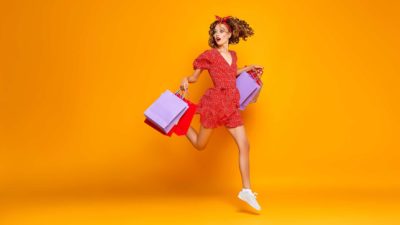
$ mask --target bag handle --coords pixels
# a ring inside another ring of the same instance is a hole
[[[255,74],[254,77],[253,76],[252,74],[252,77],[256,79],[258,81],[262,84],[260,85],[263,85],[263,83],[261,79],[260,80],[260,75],[264,74],[263,73],[263,70],[261,69],[255,69],[251,71],[254,71]],[[261,72],[259,75],[259,71]]]
[[[259,76],[257,74],[256,77],[255,77],[257,81],[258,81],[262,84],[260,85],[263,85],[263,83]]]
[[[186,95],[187,91],[185,91],[179,88],[175,93],[175,95],[179,93],[180,92],[184,93],[180,95],[181,97],[179,98],[183,99],[184,99],[184,98]]]

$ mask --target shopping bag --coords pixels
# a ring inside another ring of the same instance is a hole
[[[161,128],[156,125],[151,121],[147,118],[144,121],[145,123],[153,128],[162,134],[167,136],[171,136],[173,132],[172,128],[168,133],[166,133],[161,129]]]
[[[189,128],[194,115],[196,111],[197,105],[189,101],[188,99],[184,98],[182,99],[187,103],[189,107],[184,114],[180,119],[178,123],[173,127],[172,132],[179,136],[186,135],[187,132]]]
[[[251,70],[248,72],[256,81],[260,86],[260,88],[257,93],[250,102],[251,103],[255,103],[257,100],[263,86],[263,82],[261,81],[260,77],[263,73],[263,72],[262,68],[258,68],[254,70]]]
[[[257,99],[263,84],[261,80],[259,79],[259,75],[262,74],[262,70],[258,69],[258,70],[246,72],[242,72],[237,78],[236,80],[236,84],[240,94],[240,110],[244,110],[247,106],[248,104],[256,102]]]
[[[154,102],[145,110],[144,114],[146,118],[145,123],[151,126],[162,133],[170,136],[170,132],[175,125],[179,122],[179,120],[184,114],[189,107],[188,103],[178,96],[167,89],[158,99]]]

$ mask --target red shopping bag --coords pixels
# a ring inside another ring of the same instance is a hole
[[[185,113],[180,119],[177,125],[175,125],[172,129],[173,133],[177,134],[179,136],[186,135],[187,132],[189,128],[194,115],[195,114],[197,105],[184,98],[183,100],[187,103],[188,103],[189,107],[186,111]]]

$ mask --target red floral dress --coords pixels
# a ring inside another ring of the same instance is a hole
[[[237,60],[236,52],[229,50],[232,57],[232,62],[230,66],[219,51],[214,47],[203,52],[193,61],[193,69],[204,69],[208,70],[214,85],[214,87],[208,89],[201,98],[196,110],[196,114],[200,114],[200,122],[204,128],[215,128],[222,125],[231,128],[243,125],[243,122],[240,114],[239,107],[240,94],[236,86]]]

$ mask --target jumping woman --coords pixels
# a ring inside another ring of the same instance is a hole
[[[244,124],[240,114],[239,107],[240,94],[236,86],[236,77],[244,71],[260,69],[264,67],[257,65],[252,65],[237,69],[237,56],[235,51],[229,49],[229,44],[238,44],[241,37],[245,42],[247,38],[255,33],[246,21],[230,16],[221,18],[216,15],[216,20],[211,23],[209,31],[209,38],[208,43],[211,48],[204,51],[194,60],[193,65],[194,73],[190,76],[184,77],[180,86],[181,90],[186,91],[190,83],[195,83],[203,70],[208,70],[214,86],[208,89],[201,98],[196,109],[196,114],[200,114],[200,128],[198,133],[192,126],[185,135],[197,150],[203,150],[206,146],[214,128],[221,126],[225,126],[236,142],[239,152],[239,165],[242,182],[242,189],[238,194],[238,198],[244,201],[257,210],[262,210],[256,199],[257,192],[251,191],[249,165],[249,142],[245,130]]]

